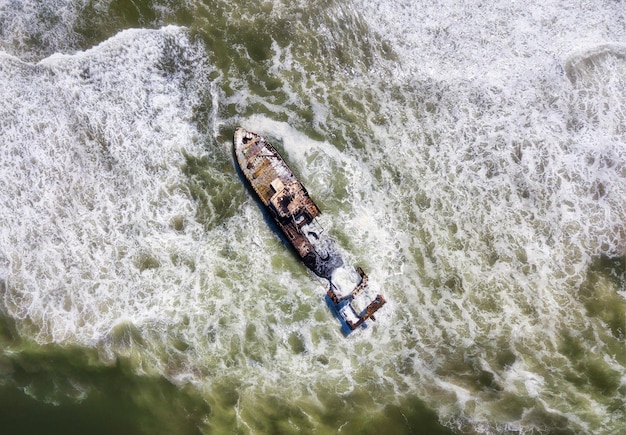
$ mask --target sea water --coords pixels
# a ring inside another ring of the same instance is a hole
[[[368,1],[65,1],[0,1],[0,433],[225,433],[620,433],[626,423],[626,6],[622,1]],[[368,327],[345,337],[324,302],[325,284],[295,259],[234,167],[231,132],[240,125],[267,137],[279,150],[322,210],[318,223],[342,250],[346,263],[363,266],[373,287],[389,300]]]

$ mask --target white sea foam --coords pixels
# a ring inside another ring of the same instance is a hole
[[[79,10],[88,2],[84,1],[52,0],[44,3],[24,1],[0,1],[0,46],[6,51],[16,54],[22,54],[29,57],[29,51],[35,58],[41,53],[49,52],[70,47],[77,42],[73,26],[76,22]]]
[[[158,311],[168,309],[164,295],[152,290],[190,280],[188,276],[170,276],[179,267],[169,259],[174,256],[195,261],[197,240],[201,239],[201,229],[195,220],[195,206],[185,189],[185,180],[181,172],[185,154],[198,155],[204,152],[197,133],[189,121],[196,103],[191,95],[183,100],[183,78],[188,80],[191,70],[202,71],[201,52],[189,40],[184,30],[171,27],[158,31],[128,31],[92,50],[72,56],[55,55],[37,64],[28,64],[6,55],[2,57],[2,121],[3,141],[0,176],[3,193],[2,198],[1,262],[7,288],[2,300],[5,311],[31,325],[33,335],[43,342],[87,342],[100,340],[115,323],[124,319],[139,323],[159,320]],[[178,62],[179,70],[170,73],[162,67],[167,61]],[[175,220],[187,222],[183,233],[172,227]],[[169,265],[169,270],[156,276],[150,268]]]
[[[359,284],[358,276],[355,271],[348,268],[343,267],[335,270],[332,275],[331,280],[334,285],[338,290],[336,293],[341,297],[346,296]]]
[[[371,26],[389,40],[398,56],[393,79],[383,87],[375,80],[368,83],[381,104],[377,114],[372,114],[370,126],[377,135],[367,167],[383,169],[382,186],[387,195],[383,202],[399,235],[406,270],[418,270],[417,277],[407,276],[399,287],[422,306],[422,313],[411,307],[413,324],[421,337],[437,337],[436,331],[445,331],[445,338],[437,342],[423,339],[420,354],[427,359],[432,351],[445,360],[458,349],[475,349],[491,362],[496,352],[492,344],[500,342],[510,345],[517,360],[533,353],[534,359],[522,388],[515,391],[521,396],[544,398],[544,386],[563,376],[561,372],[549,380],[536,381],[557,357],[563,331],[575,327],[604,328],[581,315],[586,310],[576,296],[591,260],[600,256],[623,256],[626,249],[626,168],[624,109],[624,11],[620,4],[565,6],[560,2],[544,2],[540,7],[497,1],[479,5],[450,2],[439,6],[385,1],[360,3]],[[400,174],[403,186],[398,188],[393,173]],[[494,368],[494,376],[506,376],[501,368]],[[475,397],[482,397],[479,391],[470,392]],[[410,224],[402,220],[411,215]],[[453,383],[464,384],[461,377]],[[480,406],[488,408],[488,399]]]
[[[48,0],[44,2],[36,0],[1,0],[0,5],[0,49],[17,56],[24,60],[36,61],[58,52],[73,53],[92,44],[99,37],[111,35],[122,28],[118,26],[129,25],[123,21],[131,19],[136,12],[140,25],[158,27],[165,25],[165,17],[179,9],[184,9],[190,5],[186,0],[181,1],[159,0],[128,5],[126,11],[119,14],[119,7],[110,0]]]

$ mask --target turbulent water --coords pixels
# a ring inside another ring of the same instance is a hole
[[[626,8],[624,1],[464,1],[348,0],[238,2],[234,0],[92,0],[0,1],[0,433],[151,433],[623,433],[626,417]],[[388,301],[371,326],[345,337],[324,302],[325,286],[288,249],[235,169],[231,135],[238,125],[267,137],[280,151],[323,211],[318,223],[343,251],[348,263],[361,265]]]

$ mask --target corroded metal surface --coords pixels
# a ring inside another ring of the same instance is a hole
[[[339,254],[330,249],[330,241],[326,246],[320,240],[319,234],[312,228],[315,217],[319,215],[320,211],[303,186],[273,146],[262,137],[240,127],[235,130],[233,141],[237,160],[242,172],[276,223],[303,261],[314,273],[329,280],[329,287],[326,297],[327,303],[341,322],[344,334],[348,334],[369,319],[375,320],[373,314],[385,304],[385,298],[379,294],[362,310],[356,310],[353,304],[356,297],[368,287],[368,277],[360,267],[350,272],[356,279],[352,281],[348,291],[344,294],[338,280],[334,280],[335,272],[341,269],[345,277],[346,270]]]
[[[251,185],[281,230],[307,265],[315,261],[317,254],[310,240],[301,230],[303,226],[310,223],[321,212],[304,187],[298,180],[274,147],[262,137],[254,133],[239,128],[235,131],[234,138],[235,151],[239,165],[245,177],[250,181]]]

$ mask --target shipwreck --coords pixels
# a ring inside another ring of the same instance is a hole
[[[333,241],[324,235],[315,219],[320,214],[320,210],[307,191],[274,147],[262,136],[239,127],[235,130],[233,140],[236,158],[240,169],[277,226],[307,267],[317,275],[329,281],[325,301],[341,323],[344,334],[348,334],[359,327],[364,326],[368,319],[375,320],[374,314],[387,302],[381,294],[371,295],[368,289],[368,278],[363,269],[346,266]]]

